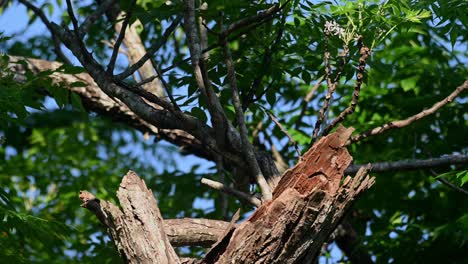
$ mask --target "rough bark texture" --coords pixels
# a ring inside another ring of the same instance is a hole
[[[134,172],[130,171],[123,179],[117,194],[122,210],[107,202],[104,206],[99,207],[99,201],[97,204],[98,207],[92,211],[98,210],[98,216],[103,223],[108,227],[108,231],[122,257],[126,263],[180,263],[179,259],[169,241],[164,230],[163,220],[158,208],[157,203],[152,191],[148,190],[144,182]],[[87,203],[95,198],[86,192],[81,192],[80,197],[84,202],[83,206],[88,207]]]
[[[354,178],[347,177],[340,188],[339,184],[345,170],[352,160],[351,156],[343,146],[351,135],[352,129],[345,129],[341,126],[337,132],[323,138],[308,151],[300,162],[284,174],[273,194],[273,199],[262,206],[248,219],[239,226],[233,233],[226,247],[218,254],[209,253],[204,260],[205,263],[310,263],[318,256],[322,245],[336,226],[351,203],[360,192],[370,187],[375,180],[366,175],[370,167],[362,168]]]
[[[127,263],[310,263],[317,258],[323,244],[338,224],[347,209],[359,193],[372,185],[375,180],[367,175],[370,166],[362,167],[353,178],[347,177],[340,188],[340,182],[352,159],[344,146],[353,130],[340,127],[335,133],[323,138],[308,151],[297,165],[285,172],[273,194],[273,199],[260,206],[253,215],[240,225],[235,225],[236,217],[229,223],[221,221],[186,219],[163,221],[152,193],[134,172],[129,172],[124,178],[117,194],[122,210],[110,203],[96,199],[92,194],[82,190],[80,197],[84,207],[94,212],[107,228],[119,251]],[[193,245],[209,245],[216,241],[203,260],[187,259],[179,260],[172,246]]]

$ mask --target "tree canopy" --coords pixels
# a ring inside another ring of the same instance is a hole
[[[291,0],[269,1],[180,1],[112,0],[90,1],[2,1],[2,12],[28,12],[26,34],[10,33],[0,24],[0,223],[0,258],[9,263],[118,263],[120,255],[96,216],[79,207],[78,192],[86,189],[101,199],[118,204],[115,193],[128,170],[136,171],[154,193],[163,218],[205,218],[230,221],[239,207],[242,220],[250,216],[255,208],[269,200],[282,172],[303,159],[304,153],[320,139],[336,130],[341,125],[355,129],[346,145],[354,160],[346,175],[354,175],[360,166],[371,162],[376,183],[360,196],[322,249],[321,258],[354,263],[461,263],[466,260],[468,247],[468,136],[467,2],[462,0],[440,1],[306,1]],[[205,244],[175,248],[178,255],[199,258],[205,255]],[[229,191],[220,191],[216,184],[222,184]]]

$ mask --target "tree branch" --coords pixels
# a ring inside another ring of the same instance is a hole
[[[301,103],[301,111],[297,120],[295,123],[295,129],[298,130],[302,122],[302,120],[308,107],[308,104],[311,100],[314,94],[317,90],[322,82],[324,78],[324,76],[321,76],[317,81],[315,85],[312,88],[306,95],[303,99]]]
[[[213,153],[210,149],[205,147],[201,142],[183,130],[158,128],[145,121],[138,116],[126,106],[118,100],[114,100],[107,95],[99,88],[90,75],[86,73],[74,74],[68,74],[56,72],[49,76],[52,80],[53,84],[76,93],[80,96],[84,105],[87,109],[107,116],[117,121],[122,122],[143,132],[150,132],[154,134],[157,139],[163,139],[193,153],[198,156],[211,160],[213,160]],[[15,80],[21,83],[27,79],[25,75],[26,70],[30,70],[33,74],[38,74],[43,71],[55,71],[63,65],[61,63],[21,57],[9,56],[10,61],[8,67],[15,75]],[[84,84],[82,86],[72,87],[71,84],[79,82]],[[19,61],[24,61],[24,64],[20,64]]]
[[[240,132],[241,141],[242,145],[242,151],[245,156],[248,165],[252,174],[255,178],[258,185],[261,190],[263,199],[268,200],[272,198],[271,190],[262,172],[256,159],[254,150],[252,145],[249,141],[247,128],[245,124],[244,115],[237,87],[237,81],[235,75],[235,71],[230,50],[228,46],[226,35],[220,35],[220,40],[221,44],[222,42],[225,61],[227,69],[227,76],[230,86],[232,94],[232,99]]]
[[[89,30],[89,29],[94,23],[97,20],[113,5],[116,4],[116,0],[104,0],[93,13],[89,15],[81,25],[78,30],[81,37],[83,37]]]
[[[288,132],[281,124],[273,114],[265,109],[261,108],[279,128],[288,138],[290,142],[293,146],[295,148],[296,152],[298,155],[298,159],[302,159],[302,155],[300,150],[297,144],[290,134]]]
[[[155,52],[159,50],[167,41],[172,33],[178,25],[183,17],[179,16],[174,20],[171,24],[164,32],[161,38],[159,38],[157,42],[149,48],[145,54],[138,61],[121,73],[116,75],[116,78],[122,80],[133,74],[134,72],[140,68],[145,64],[147,60],[151,58]]]
[[[255,23],[256,23],[260,22],[269,18],[274,14],[282,9],[289,1],[289,0],[287,2],[280,7],[280,5],[276,4],[266,10],[262,11],[257,14],[253,16],[242,19],[231,24],[220,34],[227,36],[231,34],[233,32],[241,28],[247,27]]]
[[[321,126],[325,118],[325,114],[329,106],[329,102],[336,88],[337,84],[332,82],[330,77],[331,73],[330,59],[329,44],[329,36],[330,34],[326,29],[325,34],[324,60],[325,68],[325,77],[327,84],[328,89],[324,101],[323,105],[319,113],[319,116],[315,124],[315,127],[313,131],[312,137],[312,144],[317,139]]]
[[[400,171],[409,170],[427,169],[432,168],[445,166],[452,165],[463,165],[468,164],[468,156],[456,155],[450,155],[446,156],[443,156],[439,158],[434,158],[423,160],[414,159],[410,160],[404,160],[389,162],[384,162],[372,163],[372,172]],[[358,164],[349,166],[346,170],[345,174],[352,174],[358,171],[358,169],[366,165]]]
[[[43,13],[41,9],[38,8],[32,4],[28,1],[24,0],[19,0],[20,3],[24,5],[28,9],[32,11],[36,16],[38,16],[47,28],[51,34],[54,45],[55,53],[56,53],[58,58],[59,58],[66,64],[72,65],[69,59],[63,53],[60,46],[60,41],[58,37],[54,32],[52,28],[51,23],[47,18],[45,14]]]
[[[352,98],[350,106],[348,107],[335,118],[330,124],[323,132],[323,135],[327,135],[336,125],[345,119],[345,117],[354,112],[359,99],[360,89],[362,85],[363,81],[364,73],[365,71],[366,61],[370,54],[370,49],[362,43],[362,36],[359,36],[358,43],[360,55],[358,67],[357,68],[356,81]]]
[[[192,64],[196,82],[202,93],[207,99],[208,107],[211,117],[213,126],[216,134],[216,141],[219,147],[223,150],[226,146],[234,144],[232,141],[238,141],[239,136],[235,132],[231,124],[227,118],[218,97],[211,86],[211,82],[208,77],[207,69],[204,61],[201,55],[201,48],[200,41],[196,27],[195,11],[194,0],[185,0],[185,17],[184,21],[187,39],[191,56]]]
[[[463,84],[459,86],[448,96],[442,100],[433,105],[431,108],[424,110],[417,114],[407,118],[403,120],[393,121],[383,125],[366,131],[358,135],[352,137],[348,143],[349,144],[357,142],[370,136],[378,135],[388,130],[396,128],[402,128],[407,126],[416,121],[434,113],[442,107],[447,104],[451,102],[460,94],[464,91],[468,89],[468,79]]]
[[[262,201],[255,196],[253,195],[248,194],[230,187],[226,186],[222,183],[205,178],[201,178],[201,183],[206,185],[211,188],[222,192],[235,197],[241,200],[241,201],[245,201],[252,205],[256,207],[259,207],[262,203]]]
[[[125,15],[125,17],[123,21],[121,30],[120,31],[117,39],[114,45],[114,48],[112,52],[111,58],[107,66],[107,70],[106,71],[111,74],[113,74],[114,69],[119,49],[125,37],[125,33],[129,22],[132,15],[133,10],[136,4],[136,0],[132,0],[130,8],[129,10]]]

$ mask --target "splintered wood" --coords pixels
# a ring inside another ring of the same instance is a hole
[[[258,208],[248,219],[238,226],[234,225],[238,216],[234,218],[230,224],[216,225],[215,232],[208,232],[206,236],[198,236],[196,231],[174,231],[175,225],[183,224],[184,220],[171,224],[170,220],[164,223],[152,192],[148,190],[145,183],[131,170],[123,179],[117,194],[121,209],[109,202],[98,199],[88,192],[80,191],[80,198],[83,202],[82,206],[94,212],[107,229],[121,255],[126,263],[277,263],[312,263],[317,258],[323,244],[328,238],[358,194],[372,186],[374,179],[367,175],[370,166],[362,167],[354,178],[346,177],[340,185],[345,170],[353,160],[345,146],[353,130],[339,126],[337,131],[319,140],[303,157],[295,166],[285,172],[273,194],[273,198]],[[213,243],[214,237],[218,237],[217,241],[203,259],[179,259],[170,243],[174,245],[183,245],[188,241],[193,241],[194,237],[205,242]],[[200,225],[190,219],[190,228],[195,228]]]
[[[368,177],[369,166],[361,169],[354,178],[347,177],[340,187],[340,182],[343,177],[345,169],[351,164],[352,158],[344,146],[354,129],[340,126],[337,131],[319,140],[294,167],[285,172],[273,194],[273,199],[257,209],[255,213],[234,231],[227,247],[217,254],[218,258],[209,260],[205,259],[206,263],[310,263],[318,256],[322,245],[339,222],[346,210],[359,193],[372,185],[375,179]],[[212,257],[214,252],[210,252]]]

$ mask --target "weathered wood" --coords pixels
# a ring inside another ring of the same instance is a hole
[[[117,194],[122,210],[111,204],[106,202],[101,207],[99,202],[92,205],[87,204],[95,197],[87,192],[81,192],[80,197],[84,203],[82,206],[87,207],[93,207],[89,210],[97,211],[98,218],[108,227],[108,231],[122,257],[126,263],[163,263],[181,263],[169,241],[165,233],[162,217],[157,206],[157,203],[152,191],[147,188],[143,180],[138,177],[135,172],[129,171],[124,177]]]
[[[336,132],[321,139],[312,147],[294,167],[285,172],[273,194],[273,199],[260,206],[246,221],[236,227],[233,223],[220,222],[214,233],[207,232],[212,244],[215,236],[217,242],[202,260],[184,259],[182,263],[310,263],[316,259],[324,243],[338,224],[346,211],[358,194],[372,185],[375,180],[367,175],[370,166],[362,167],[354,178],[346,177],[340,186],[345,170],[353,160],[344,146],[353,130],[339,127]],[[124,178],[117,194],[122,210],[108,202],[100,201],[88,192],[82,191],[79,195],[83,202],[83,206],[94,212],[107,228],[119,251],[127,263],[181,263],[170,243],[166,233],[174,234],[177,223],[163,222],[153,194],[134,172],[129,172]],[[184,237],[184,233],[191,234],[185,238],[207,240],[205,234],[197,236],[194,229],[200,225],[190,220],[193,229],[185,232],[178,229],[178,236]],[[172,220],[181,223],[185,220]]]
[[[215,260],[205,259],[205,263],[310,263],[318,256],[322,245],[339,222],[348,207],[358,194],[372,185],[374,180],[367,175],[369,167],[362,168],[353,179],[349,177],[345,179],[344,184],[340,187],[339,185],[345,170],[352,160],[344,145],[349,138],[353,130],[340,127],[335,133],[323,138],[310,149],[299,163],[284,174],[273,194],[273,199],[262,206],[235,230],[226,249],[218,254],[219,258]]]

